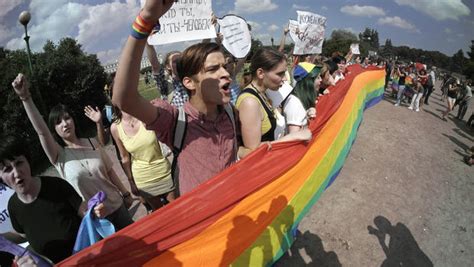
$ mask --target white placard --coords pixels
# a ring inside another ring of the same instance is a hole
[[[15,192],[11,189],[1,184],[0,185],[0,233],[10,232],[14,231],[12,226],[11,223],[10,217],[7,209],[8,205],[8,202],[10,198],[14,193]]]
[[[238,58],[242,58],[246,57],[249,52],[251,48],[251,35],[246,21],[242,18],[238,16],[234,15],[226,15],[221,19],[217,19],[220,27],[220,32],[223,36],[222,44],[234,57]]]
[[[325,30],[327,18],[314,13],[305,11],[297,11],[298,16],[297,23],[297,28],[295,34],[297,40],[293,39],[295,43],[293,54],[297,55],[312,54],[320,54],[322,51],[322,47],[324,40]]]
[[[213,38],[217,37],[214,25],[211,24],[212,12],[212,5],[211,0],[200,0],[186,1],[182,0],[177,2],[159,19],[161,27],[160,31],[148,37],[148,43],[151,45],[159,45],[178,42]]]
[[[301,41],[298,37],[299,30],[298,23],[296,20],[289,20],[288,29],[289,29],[290,37],[293,41],[295,44],[295,46],[299,46],[301,45]]]
[[[350,45],[350,49],[353,55],[360,55],[359,45],[358,43],[354,43]]]
[[[269,99],[270,99],[272,103],[272,107],[275,108],[279,107],[282,101],[290,94],[293,89],[293,88],[289,83],[288,81],[285,81],[281,87],[276,91],[270,90],[266,90],[266,94]]]

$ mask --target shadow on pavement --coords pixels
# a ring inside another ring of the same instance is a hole
[[[441,121],[442,119],[443,118],[439,115],[433,112],[426,109],[423,109],[423,111],[432,115],[440,119]]]
[[[474,142],[474,138],[470,137],[472,136],[470,133],[470,136],[466,135],[461,129],[457,128],[453,128],[453,131],[457,133],[460,136],[470,141],[470,142]],[[470,130],[468,129],[468,131],[472,131]]]
[[[459,130],[463,131],[466,134],[470,136],[471,137],[465,137],[471,140],[469,141],[472,141],[472,139],[471,139],[474,135],[474,130],[466,125],[466,121],[461,120],[455,117],[449,119],[451,120],[455,123]]]
[[[469,148],[470,147],[466,144],[462,142],[453,136],[442,133],[444,134],[441,134],[451,140],[454,144],[458,145],[462,150],[465,150]]]
[[[369,225],[368,227],[369,234],[374,235],[378,240],[386,256],[386,258],[381,265],[382,267],[401,266],[415,266],[420,267],[429,266],[433,266],[433,264],[426,254],[421,249],[408,228],[404,224],[400,222],[393,226],[388,219],[382,216],[376,216],[374,220],[375,227]],[[385,242],[386,236],[388,236],[388,246]]]
[[[311,266],[334,267],[338,267],[342,266],[340,262],[336,253],[332,251],[325,251],[321,238],[319,236],[308,231],[301,233],[298,229],[294,243],[290,249],[274,266]],[[302,253],[307,255],[303,257]]]

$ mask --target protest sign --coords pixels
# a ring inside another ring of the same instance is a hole
[[[174,3],[173,5],[159,20],[161,27],[157,33],[153,34],[148,37],[148,43],[151,45],[158,45],[178,42],[211,38],[216,38],[215,26],[211,24],[212,12],[212,7],[211,0],[199,0],[189,1],[181,0]]]
[[[358,43],[354,43],[350,45],[350,49],[352,53],[352,54],[356,55],[360,55],[359,45]]]
[[[290,37],[293,41],[295,44],[295,46],[299,46],[301,42],[299,38],[298,37],[299,30],[298,26],[298,22],[295,20],[289,20],[288,29],[289,29]]]
[[[0,233],[3,233],[13,231],[13,226],[12,228],[10,217],[7,209],[8,205],[8,202],[11,196],[13,195],[14,191],[4,185],[0,184]]]
[[[234,15],[227,15],[222,18],[217,20],[220,28],[220,32],[223,36],[222,44],[234,57],[238,58],[242,58],[246,57],[250,50],[251,46],[251,37],[250,32],[248,28],[247,22],[242,18],[238,16]]]
[[[290,36],[297,39],[292,39],[295,43],[293,54],[297,55],[312,54],[321,54],[324,38],[326,23],[326,18],[317,14],[305,11],[297,11],[298,16],[297,23],[297,27],[298,28],[294,29],[294,23],[290,22],[289,27],[293,29],[294,33],[292,34],[290,29]]]

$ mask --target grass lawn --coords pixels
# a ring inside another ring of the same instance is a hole
[[[159,92],[158,92],[156,84],[154,80],[152,78],[150,81],[148,85],[145,83],[143,74],[142,76],[141,74],[140,77],[138,86],[138,90],[139,92],[145,99],[150,100],[154,99],[160,96]]]

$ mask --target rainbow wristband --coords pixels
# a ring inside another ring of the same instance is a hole
[[[142,18],[140,14],[139,14],[136,18],[132,25],[130,35],[136,39],[144,39],[148,37],[152,31],[156,26],[155,24],[150,23]]]

